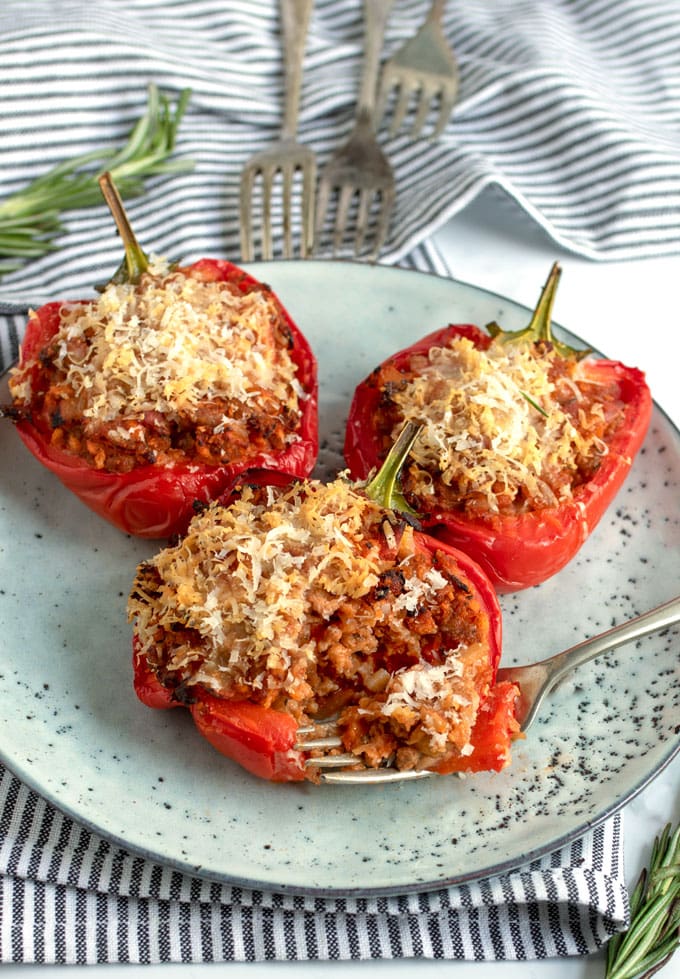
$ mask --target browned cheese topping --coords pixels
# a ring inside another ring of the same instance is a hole
[[[163,260],[156,260],[137,285],[111,283],[95,301],[63,305],[58,332],[40,358],[36,382],[36,364],[24,364],[14,371],[9,385],[16,404],[25,404],[51,434],[52,443],[85,458],[92,466],[122,472],[146,463],[195,462],[218,465],[257,451],[279,451],[296,438],[302,393],[288,348],[289,337],[282,312],[265,287],[244,292],[234,284],[214,279],[215,271],[207,267],[171,271]]]
[[[350,748],[373,765],[397,751],[402,767],[418,767],[456,752],[468,753],[470,732],[489,684],[488,620],[470,590],[456,576],[457,567],[448,555],[418,546],[414,531],[339,479],[327,485],[312,481],[282,489],[248,488],[228,507],[213,504],[193,520],[186,538],[139,567],[129,606],[140,649],[163,683],[173,688],[178,699],[191,700],[191,686],[198,684],[227,699],[247,699],[290,713],[300,722],[340,711]]]
[[[607,436],[621,423],[623,406],[615,389],[596,385],[581,363],[561,357],[554,349],[540,344],[508,345],[493,341],[487,350],[478,349],[467,337],[454,337],[448,347],[432,347],[427,354],[414,356],[404,372],[386,367],[376,381],[382,388],[379,423],[386,445],[391,444],[406,419],[425,423],[403,476],[404,489],[416,499],[416,508],[425,512],[437,506],[489,514],[514,512],[554,505],[572,496],[574,488],[590,477],[607,451]]]

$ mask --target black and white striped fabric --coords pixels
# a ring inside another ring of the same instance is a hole
[[[438,141],[380,137],[395,167],[398,190],[396,213],[382,260],[445,274],[450,273],[427,237],[490,183],[504,189],[564,247],[597,259],[680,252],[680,159],[678,134],[680,6],[667,0],[482,0],[474,4],[450,4],[445,26],[459,57],[463,84],[456,114]],[[0,767],[0,963],[196,962],[386,958],[525,959],[588,953],[626,926],[629,911],[622,869],[621,817],[617,815],[579,841],[502,877],[427,894],[379,898],[328,899],[256,892],[191,878],[123,851],[66,818]],[[150,182],[147,196],[127,205],[137,233],[145,248],[189,262],[204,255],[239,259],[237,212],[239,174],[246,157],[275,138],[280,122],[282,80],[276,0],[39,0],[4,0],[0,8],[0,200],[63,158],[121,142],[146,105],[146,85],[153,80],[171,98],[188,85],[193,93],[175,152],[196,162],[193,172]],[[3,368],[16,358],[27,308],[48,299],[85,296],[117,266],[121,253],[105,207],[70,213],[59,250],[0,279],[0,357]],[[325,160],[351,127],[361,64],[362,0],[316,0],[308,40],[299,136]],[[394,0],[385,41],[385,56],[415,31],[427,11],[429,0]]]
[[[327,898],[253,891],[190,877],[121,850],[58,813],[6,771],[0,769],[0,957],[1,963],[90,964],[102,963],[239,962],[420,958],[424,959],[517,960],[585,954],[597,948],[627,923],[627,895],[622,879],[621,816],[614,817],[585,838],[509,874],[430,893],[399,897]]]
[[[592,258],[615,259],[680,252],[680,5],[673,0],[481,0],[473,4],[449,3],[444,26],[460,62],[461,88],[457,109],[439,140],[412,140],[404,132],[389,140],[385,125],[378,135],[395,169],[399,199],[382,260],[396,262],[490,184],[505,190],[563,247]],[[238,210],[239,173],[248,155],[272,142],[281,123],[282,73],[277,0],[42,0],[4,0],[0,8],[0,128],[2,148],[0,198],[62,159],[121,140],[144,109],[149,80],[172,96],[188,85],[194,92],[176,152],[196,162],[192,174],[152,182],[148,196],[130,208],[141,243],[162,254],[188,260],[212,253],[239,259]],[[362,60],[363,0],[315,0],[307,42],[299,137],[316,151],[321,165],[347,134],[353,120]],[[54,295],[79,294],[118,264],[118,248],[107,211],[72,213],[58,252],[0,280],[0,301],[24,306]],[[423,22],[430,0],[395,0],[388,21],[383,54],[388,57]]]

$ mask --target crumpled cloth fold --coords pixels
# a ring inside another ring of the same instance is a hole
[[[680,252],[680,7],[654,0],[548,0],[538,5],[527,0],[483,0],[477,4],[448,4],[443,28],[459,62],[461,84],[457,105],[441,137],[411,139],[407,127],[389,138],[389,112],[377,135],[396,173],[397,201],[382,261],[397,262],[490,185],[506,192],[563,248],[594,259],[622,259]],[[177,155],[195,161],[193,173],[151,181],[147,197],[128,206],[139,239],[146,248],[184,261],[215,253],[239,261],[238,199],[240,171],[249,156],[274,141],[281,124],[284,85],[276,0],[242,0],[196,8],[186,0],[87,0],[44,0],[35,4],[6,0],[0,9],[0,74],[4,82],[0,118],[4,139],[0,199],[64,158],[122,141],[144,109],[149,81],[173,98],[187,85],[193,92],[177,145]],[[298,137],[315,151],[321,167],[348,134],[354,118],[362,63],[363,20],[361,0],[316,0],[307,37]],[[66,290],[76,295],[110,275],[120,259],[109,213],[104,207],[70,214],[58,251],[0,279],[0,300],[22,306]],[[414,34],[429,9],[429,0],[402,0],[390,10],[383,47],[383,60]]]
[[[262,892],[189,876],[124,850],[69,820],[0,766],[0,962],[57,964],[242,962],[416,958],[428,959],[517,960],[588,954],[627,926],[629,910],[622,865],[622,815],[617,815],[577,841],[508,874],[431,892],[381,897],[328,897]]]

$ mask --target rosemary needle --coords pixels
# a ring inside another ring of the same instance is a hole
[[[648,979],[668,962],[680,944],[680,825],[672,833],[670,823],[654,841],[649,868],[643,871],[630,899],[630,926],[625,933],[613,937],[608,944],[605,979]]]
[[[113,148],[90,152],[60,163],[19,191],[0,201],[0,275],[20,267],[25,261],[42,256],[55,248],[54,239],[63,232],[62,212],[101,204],[102,199],[97,177],[104,171],[110,172],[121,192],[127,197],[137,196],[144,191],[144,180],[152,176],[190,170],[193,162],[168,159],[174,150],[177,131],[191,94],[189,88],[182,91],[173,110],[168,99],[160,94],[156,85],[150,84],[148,90],[148,101],[145,113],[134,126],[124,146],[117,151]]]

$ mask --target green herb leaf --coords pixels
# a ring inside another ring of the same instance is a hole
[[[189,89],[182,90],[173,111],[168,98],[160,95],[156,85],[150,84],[146,113],[136,124],[123,148],[90,152],[59,164],[21,190],[0,202],[0,275],[20,267],[27,260],[45,255],[56,247],[54,241],[63,231],[62,215],[65,211],[97,205],[103,201],[97,179],[105,170],[110,173],[122,195],[126,197],[138,196],[145,191],[144,181],[151,176],[188,171],[193,168],[193,161],[168,159],[174,151],[177,132],[191,93]]]
[[[680,944],[680,826],[672,833],[670,823],[654,841],[649,869],[642,872],[630,900],[631,921],[627,933],[613,937],[608,946],[605,979],[648,979],[668,962]]]

